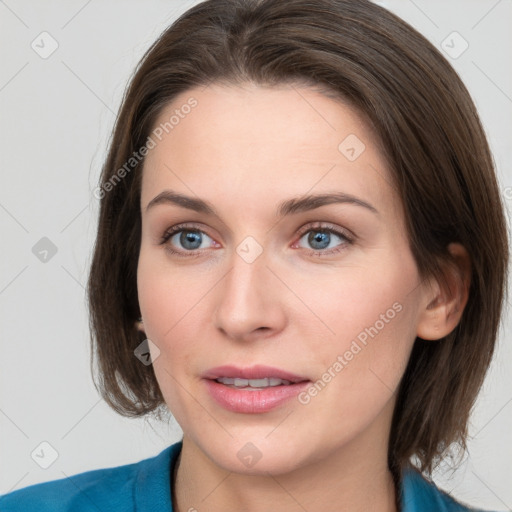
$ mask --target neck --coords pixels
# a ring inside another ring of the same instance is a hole
[[[369,510],[377,512],[398,512],[396,487],[393,476],[387,465],[387,437],[371,426],[367,430],[348,443],[330,453],[328,457],[297,468],[287,473],[259,475],[247,475],[228,471],[215,464],[188,436],[184,436],[182,450],[175,467],[173,489],[173,507],[175,512],[233,512],[237,511],[258,512],[271,509],[283,512],[336,510],[342,512],[361,512]]]

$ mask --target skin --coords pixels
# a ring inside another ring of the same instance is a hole
[[[184,432],[182,452],[174,484],[174,504],[176,511],[294,511],[347,510],[395,511],[395,490],[387,463],[388,437],[398,388],[416,336],[436,340],[455,329],[467,299],[469,263],[465,249],[453,243],[450,247],[460,271],[449,274],[455,292],[448,296],[434,279],[422,280],[408,245],[401,202],[374,136],[354,109],[311,88],[288,86],[267,88],[251,84],[236,86],[215,84],[186,91],[165,108],[154,126],[164,122],[192,96],[199,103],[146,155],[141,190],[142,237],[138,267],[138,294],[146,335],[161,351],[152,364],[166,403]],[[401,308],[307,405],[293,399],[265,414],[241,414],[222,409],[210,396],[200,375],[214,366],[229,364],[244,367],[259,364],[274,366],[317,381],[366,327],[373,326],[395,303]],[[325,205],[312,210],[278,217],[276,207],[283,199],[335,191],[352,195],[372,205],[379,213],[352,203]],[[167,189],[211,202],[219,216],[196,212],[173,204],[158,204],[145,211],[150,200]],[[188,229],[202,231],[201,247],[195,251],[184,246],[178,233],[162,245],[161,239],[169,228],[181,223],[191,223]],[[325,224],[352,233],[352,242],[331,233],[328,247],[319,249],[307,238]],[[366,145],[360,157],[351,162],[337,147],[351,133]],[[250,264],[235,249],[250,235],[264,251]],[[236,455],[248,441],[256,446],[262,458],[249,469]],[[165,247],[179,251],[183,256],[172,255]]]

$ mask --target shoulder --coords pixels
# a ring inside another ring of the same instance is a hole
[[[42,512],[80,512],[94,510],[115,510],[119,512],[126,512],[143,509],[148,500],[156,500],[149,505],[168,505],[170,501],[170,463],[179,448],[179,442],[167,448],[157,455],[132,464],[89,471],[60,479],[33,485],[0,496],[0,511],[5,512],[25,512],[31,510]]]
[[[108,468],[90,471],[56,480],[33,485],[12,492],[0,497],[0,511],[5,512],[36,510],[43,512],[55,512],[91,510],[110,510],[114,504],[112,500],[116,497],[116,506],[123,505],[119,510],[132,510],[125,505],[133,501],[133,481],[136,474],[138,463],[112,468]]]
[[[417,470],[411,467],[403,469],[402,478],[402,512],[485,512],[458,501],[448,493],[440,489],[432,482],[428,480]]]

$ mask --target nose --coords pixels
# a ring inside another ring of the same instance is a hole
[[[286,324],[285,302],[285,288],[270,268],[264,251],[255,261],[248,262],[237,253],[233,252],[230,269],[216,287],[216,307],[213,317],[214,326],[227,337],[234,340],[246,341],[269,337],[281,331]]]

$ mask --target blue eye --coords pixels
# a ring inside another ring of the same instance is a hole
[[[315,228],[311,228],[302,235],[298,243],[300,247],[312,249],[316,254],[325,253],[327,254],[341,250],[352,241],[349,236],[331,227],[317,227]],[[307,247],[301,244],[301,242],[307,243]]]
[[[161,244],[166,244],[170,253],[177,253],[190,252],[211,247],[212,243],[212,239],[207,234],[200,230],[191,228],[186,229],[182,226],[175,226],[165,233],[161,240]],[[179,249],[175,250],[171,247],[176,247]]]

